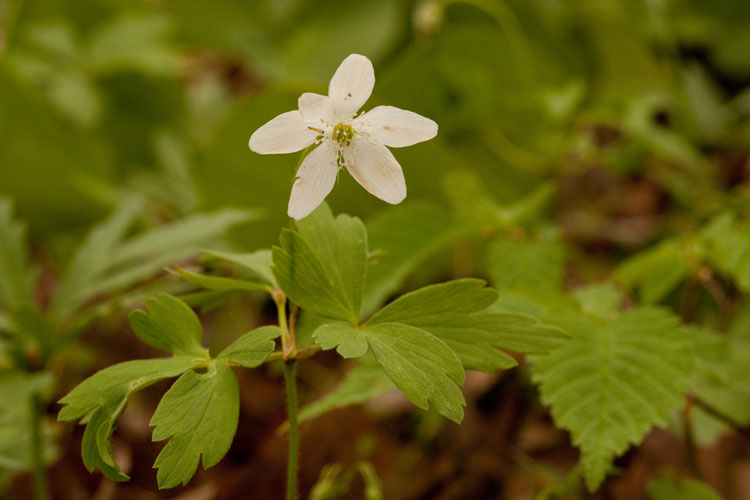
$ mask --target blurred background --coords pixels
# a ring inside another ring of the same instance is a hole
[[[288,222],[286,210],[297,155],[256,156],[246,145],[252,131],[278,114],[295,108],[302,91],[326,93],[329,78],[348,53],[362,53],[374,61],[376,90],[363,110],[388,103],[434,119],[441,129],[435,140],[393,152],[403,167],[409,194],[404,204],[450,214],[468,236],[413,272],[407,287],[452,276],[487,276],[493,274],[474,253],[484,238],[524,229],[563,242],[568,254],[563,286],[607,277],[621,260],[672,235],[694,230],[719,211],[729,209],[747,217],[750,198],[750,4],[745,0],[318,0],[4,0],[0,2],[0,194],[14,203],[16,216],[27,224],[31,260],[38,269],[38,297],[42,310],[66,261],[91,226],[128,198],[139,198],[152,225],[230,206],[253,210],[252,222],[233,225],[224,244],[243,251],[271,246]],[[413,414],[408,404],[394,397],[362,409],[341,410],[307,423],[302,444],[302,487],[308,493],[325,464],[372,460],[388,499],[535,498],[563,481],[578,457],[564,432],[555,430],[522,372],[469,377],[467,418],[460,428],[431,415]],[[50,461],[53,497],[69,499],[148,499],[279,498],[283,483],[285,441],[274,432],[285,416],[280,381],[273,373],[244,374],[242,418],[233,450],[216,468],[198,474],[189,486],[159,493],[151,466],[159,446],[151,443],[147,422],[163,386],[148,392],[124,414],[115,448],[134,480],[117,486],[85,471],[79,456],[80,429],[52,424],[58,398],[92,371],[112,363],[156,354],[136,342],[123,316],[114,316],[83,334],[83,342],[46,368],[54,375],[45,412],[57,445]],[[683,467],[685,447],[676,435],[658,430],[619,464],[626,473],[594,496],[579,491],[568,498],[647,498],[647,482],[661,466]],[[708,481],[728,498],[750,498],[750,450],[740,436],[706,437]],[[386,232],[390,209],[343,174],[329,199],[333,209],[362,217]],[[238,298],[231,306],[205,316],[218,337],[270,314],[267,304]],[[323,354],[302,371],[303,400],[311,401],[335,384],[340,362]],[[23,467],[2,469],[6,498],[32,498],[31,479]],[[361,479],[355,478],[348,498],[363,498]]]

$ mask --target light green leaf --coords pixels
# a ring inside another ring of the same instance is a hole
[[[205,253],[204,260],[209,262],[215,260],[222,261],[236,265],[251,276],[264,281],[276,288],[278,285],[271,269],[272,265],[272,252],[268,249],[262,249],[249,253],[240,253],[209,250]]]
[[[654,247],[649,248],[632,256],[619,265],[615,271],[615,278],[619,280],[630,287],[638,290],[641,300],[646,303],[655,303],[661,300],[674,289],[677,285],[691,274],[692,268],[678,242],[672,240],[668,240]]]
[[[323,349],[326,350],[336,347],[337,352],[344,358],[356,358],[364,355],[368,349],[367,337],[359,328],[346,323],[329,323],[323,325],[316,329],[313,335],[315,341],[320,344]]]
[[[143,205],[140,200],[133,198],[128,198],[118,205],[112,214],[104,221],[93,228],[86,237],[83,243],[79,246],[57,288],[51,308],[53,317],[62,318],[81,302],[87,298],[83,296],[85,290],[96,286],[97,278],[106,271],[110,264],[109,260],[114,251],[124,238],[128,230],[143,210]]]
[[[580,287],[574,290],[573,295],[576,300],[585,314],[605,318],[616,317],[619,310],[622,299],[622,295],[611,283],[603,282]]]
[[[360,220],[343,214],[334,219],[329,207],[324,203],[310,215],[296,223],[298,232],[283,230],[280,240],[280,246],[273,249],[273,271],[282,289],[291,300],[305,309],[324,317],[346,321],[357,325],[365,281],[367,261],[367,237],[364,226]]]
[[[88,49],[88,63],[93,71],[102,74],[118,71],[133,70],[158,76],[170,76],[177,73],[180,61],[178,51],[168,43],[169,20],[166,16],[152,15],[137,15],[127,14],[113,19],[98,26],[90,41]]]
[[[379,213],[368,221],[367,228],[369,245],[374,255],[369,266],[362,311],[365,315],[374,312],[390,294],[396,291],[406,277],[428,258],[446,247],[458,238],[462,230],[448,213],[436,205],[429,203],[412,203],[395,206]]]
[[[270,292],[270,286],[264,283],[219,276],[215,276],[193,272],[177,267],[175,270],[176,274],[189,283],[200,286],[206,290],[223,291],[261,291]]]
[[[631,445],[639,442],[652,426],[665,424],[670,416],[681,406],[690,379],[692,367],[691,347],[676,317],[662,309],[648,307],[629,311],[614,319],[559,315],[558,322],[574,338],[548,355],[533,358],[532,378],[540,387],[542,401],[550,407],[556,425],[571,432],[573,444],[580,448],[588,488],[594,491],[603,480],[610,467],[613,458],[621,454]]]
[[[346,374],[340,384],[332,391],[316,401],[302,408],[299,414],[300,421],[314,418],[335,409],[362,403],[396,388],[375,359],[373,355],[369,354],[358,359],[354,368]]]
[[[105,222],[93,229],[74,258],[53,301],[52,314],[58,321],[67,318],[88,300],[98,295],[109,294],[129,287],[136,283],[152,277],[163,270],[165,266],[195,253],[195,245],[219,236],[231,226],[254,218],[254,212],[235,210],[226,210],[208,214],[196,214],[165,226],[161,226],[128,239],[124,238],[139,212],[140,205],[134,201],[125,201]]]
[[[19,371],[0,373],[0,401],[4,402],[0,410],[0,476],[4,470],[16,471],[29,468],[31,463],[30,448],[26,443],[30,443],[30,430],[32,397],[36,395],[46,395],[51,388],[52,378],[51,373],[39,373],[31,374]],[[51,450],[47,449],[44,455],[48,455]]]
[[[564,250],[560,242],[555,240],[525,241],[506,239],[497,239],[490,247],[488,251],[488,265],[493,285],[502,291],[512,291],[533,297],[547,291],[556,291],[560,289],[562,278],[564,255]]]
[[[721,496],[716,493],[712,488],[705,483],[694,479],[677,477],[672,474],[665,473],[659,477],[650,481],[647,486],[648,495],[650,500],[721,500]]]
[[[277,326],[264,326],[242,335],[220,353],[217,359],[223,359],[247,368],[252,368],[258,366],[264,362],[273,351],[275,346],[274,340],[281,335],[281,329]]]
[[[129,479],[119,469],[112,455],[110,438],[114,428],[115,422],[126,406],[128,398],[135,392],[161,379],[174,377],[192,368],[205,364],[205,359],[190,357],[169,358],[131,361],[112,366],[102,370],[85,380],[58,402],[64,406],[57,417],[63,421],[73,421],[81,418],[87,424],[82,443],[82,455],[84,464],[90,472],[99,467],[106,476],[113,480],[122,481]]]
[[[210,363],[207,373],[200,374],[191,370],[182,375],[162,398],[151,421],[151,425],[155,427],[152,440],[157,441],[171,438],[157,458],[154,467],[158,469],[157,477],[160,488],[168,488],[187,483],[193,476],[200,460],[205,470],[218,463],[230,448],[237,427],[239,411],[239,391],[237,381],[229,367],[223,362]]]
[[[712,220],[702,233],[707,243],[707,254],[708,258],[716,268],[731,277],[742,291],[750,293],[750,224],[736,222],[730,213],[725,213]]]
[[[33,289],[35,274],[29,266],[26,244],[26,226],[14,219],[12,205],[9,199],[0,198],[0,304],[9,309],[24,307],[32,307],[34,303],[33,296]]]
[[[532,316],[518,313],[509,313],[490,307],[498,298],[497,292],[484,286],[484,281],[475,279],[464,279],[429,286],[401,296],[379,311],[368,321],[367,325],[389,322],[398,322],[425,330],[441,339],[456,353],[466,369],[471,369],[492,372],[500,368],[508,368],[516,365],[515,360],[497,348],[511,349],[518,352],[543,354],[554,348],[568,336],[560,329],[545,325]]]
[[[203,329],[197,316],[186,304],[175,297],[162,293],[158,297],[146,299],[148,314],[140,309],[131,313],[129,317],[131,326],[140,339],[148,344],[176,355],[183,355],[201,357],[207,357],[208,352],[202,345]]]

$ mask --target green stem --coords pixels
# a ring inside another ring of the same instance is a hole
[[[296,375],[296,359],[291,359],[284,362],[284,373],[288,407],[289,437],[289,451],[287,477],[287,500],[297,500],[298,443],[298,422],[297,413],[298,409],[297,400]]]
[[[50,500],[50,492],[43,457],[42,422],[42,402],[39,395],[34,395],[31,399],[31,439],[30,446],[31,458],[34,480],[34,488],[36,500]]]

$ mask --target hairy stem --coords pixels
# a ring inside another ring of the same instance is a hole
[[[42,421],[42,401],[39,395],[35,395],[30,399],[31,407],[31,425],[30,448],[34,482],[34,490],[36,500],[47,500],[51,499],[46,471],[43,458]]]
[[[287,500],[297,500],[298,443],[298,422],[297,413],[298,409],[297,400],[296,375],[296,360],[292,359],[284,362],[284,373],[287,396],[289,431],[289,449],[287,479]]]

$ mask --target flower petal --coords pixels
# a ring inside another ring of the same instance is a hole
[[[357,118],[353,124],[355,130],[369,135],[384,145],[392,147],[404,147],[434,138],[438,130],[438,125],[432,120],[413,112],[390,106],[378,106]]]
[[[371,62],[367,57],[357,54],[351,54],[339,66],[329,83],[329,97],[333,99],[335,112],[339,119],[351,118],[370,96],[375,82],[374,70]]]
[[[329,193],[334,186],[338,170],[336,145],[329,141],[324,141],[305,157],[297,173],[297,178],[293,184],[288,207],[288,215],[296,219],[300,219],[306,216],[316,208]]]
[[[373,195],[389,203],[394,204],[400,203],[406,196],[406,185],[401,167],[390,151],[383,145],[371,142],[361,136],[356,136],[346,153],[347,169],[357,182]]]
[[[315,140],[319,133],[310,129],[299,110],[285,112],[272,119],[254,132],[249,141],[249,148],[258,154],[278,154],[289,153],[301,150],[312,144]]]
[[[333,113],[333,100],[326,96],[313,93],[303,93],[298,100],[298,107],[304,119],[313,122],[323,124],[334,122]],[[315,123],[310,126],[316,127]]]

